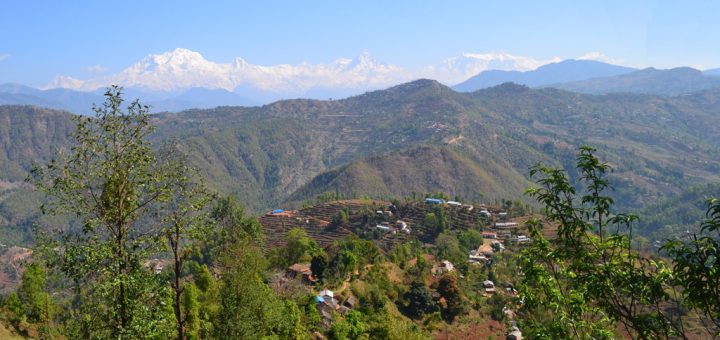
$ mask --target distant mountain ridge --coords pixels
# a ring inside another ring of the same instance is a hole
[[[103,89],[91,92],[86,92],[60,88],[41,90],[18,84],[8,83],[0,85],[0,105],[33,105],[41,107],[63,110],[84,115],[94,114],[91,110],[93,104],[99,104],[103,102]],[[235,93],[219,89],[193,88],[183,91],[172,93],[147,92],[142,90],[130,88],[124,90],[126,95],[124,99],[131,100],[142,98],[144,103],[150,105],[154,112],[169,111],[180,111],[188,109],[201,109],[219,106],[251,106],[260,104],[260,102],[243,97]]]
[[[402,71],[393,66],[378,63],[365,53],[353,60],[345,59],[336,61],[336,65],[300,65],[296,69],[288,65],[273,66],[272,71],[241,60],[234,64],[218,64],[205,60],[199,53],[182,49],[163,54],[148,56],[144,61],[118,75],[117,79],[105,78],[89,81],[93,88],[104,82],[113,81],[130,86],[125,89],[128,99],[140,98],[153,107],[153,112],[211,108],[218,106],[251,106],[269,103],[286,98],[339,99],[357,95],[380,85],[413,78],[415,74]],[[464,53],[461,57],[449,58],[442,63],[418,74],[429,72],[447,79],[462,79],[475,70],[482,71],[452,87],[455,91],[471,92],[510,82],[536,88],[543,87],[554,87],[576,92],[596,94],[619,92],[671,95],[690,93],[720,86],[720,69],[700,71],[685,67],[667,70],[647,69],[640,70],[593,60],[570,60],[545,62],[501,53],[481,54]],[[17,84],[0,84],[0,104],[33,105],[86,114],[90,113],[91,104],[102,102],[103,88],[88,92],[59,88],[40,90]],[[255,82],[265,82],[260,74],[265,71],[275,74],[267,81],[283,83],[283,87],[270,91],[270,83],[258,84],[225,79],[223,75],[232,78],[232,72],[240,72],[246,76],[258,73]],[[342,82],[341,77],[381,77],[363,85],[354,85]],[[329,77],[334,71],[341,78],[324,81],[316,77]],[[208,83],[204,77],[207,72],[219,81]],[[309,72],[308,79],[302,79],[304,72]],[[296,78],[297,83],[291,86],[287,84]],[[157,88],[151,87],[155,82],[163,86]],[[291,72],[284,78],[279,76],[284,72]],[[178,78],[178,84],[173,84],[173,78]],[[486,70],[495,67],[502,69]],[[382,72],[387,72],[385,79]]]
[[[717,70],[711,70],[704,72],[688,67],[679,67],[665,70],[649,68],[615,76],[603,77],[572,82],[568,82],[548,85],[554,87],[576,92],[595,94],[617,93],[621,92],[668,95],[685,94],[715,88],[720,88],[720,77],[712,74],[720,74]]]
[[[454,91],[469,92],[498,85],[503,83],[510,82],[525,85],[532,87],[538,87],[552,84],[583,80],[594,78],[612,76],[624,74],[636,71],[636,69],[627,67],[619,66],[591,60],[567,60],[559,62],[544,65],[534,70],[522,72],[516,71],[506,71],[494,70],[484,71],[473,77],[457,85],[453,86]]]

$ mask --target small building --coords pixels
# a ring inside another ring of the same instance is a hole
[[[482,232],[482,237],[486,239],[497,239],[498,237],[497,233],[495,232]]]
[[[468,211],[472,211],[474,208],[474,206],[469,204],[463,204],[462,207],[464,208]]]
[[[499,212],[497,215],[500,220],[506,220],[508,216],[508,213],[506,212]]]
[[[493,282],[489,280],[485,280],[484,282],[483,280],[483,285],[485,293],[491,294],[495,293],[495,286]]]
[[[440,269],[446,272],[450,272],[454,271],[454,266],[451,262],[447,260],[443,260],[440,265]]]
[[[469,257],[468,262],[472,264],[479,264],[484,263],[488,261],[488,258],[482,255],[470,254]]]
[[[430,204],[444,204],[445,202],[446,201],[442,199],[430,198],[426,198],[425,201],[425,203]]]
[[[532,239],[524,235],[519,235],[518,234],[517,241],[519,244],[523,244],[532,242]]]
[[[326,289],[320,291],[318,296],[322,297],[323,299],[327,300],[326,297],[328,297],[331,299],[335,298],[334,297],[334,292],[330,290]]]
[[[386,225],[383,225],[380,224],[376,225],[376,228],[382,231],[390,232],[388,231],[390,231],[390,227]]]
[[[345,306],[352,309],[353,308],[356,306],[357,302],[356,298],[352,295],[351,295],[343,302],[343,306]]]
[[[495,228],[501,229],[514,228],[518,227],[518,223],[514,222],[496,222],[495,224]]]
[[[287,277],[298,278],[298,277],[302,278],[303,283],[310,284],[316,282],[317,280],[313,274],[311,269],[310,264],[303,264],[297,263],[287,268]]]
[[[275,209],[266,213],[266,216],[286,217],[291,217],[297,212],[295,211],[288,211],[281,209]]]
[[[492,215],[488,210],[484,209],[483,208],[480,212],[481,217],[489,218],[493,216]]]
[[[462,206],[462,203],[455,201],[448,201],[447,204],[454,207],[458,207]]]
[[[411,231],[406,222],[402,221],[403,220],[399,220],[397,221],[396,222],[396,228],[397,228],[401,231],[406,233],[410,235]]]

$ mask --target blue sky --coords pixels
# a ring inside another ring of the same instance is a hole
[[[218,62],[229,62],[237,56],[259,65],[310,63],[327,63],[341,57],[353,58],[364,50],[380,61],[410,68],[433,64],[464,52],[503,52],[540,59],[577,57],[589,52],[600,52],[629,66],[666,68],[685,65],[703,68],[720,68],[720,45],[716,42],[720,29],[720,1],[710,1],[391,1],[264,1],[252,3],[237,1],[5,1],[0,4],[0,82],[16,82],[36,86],[46,84],[57,74],[87,79],[100,71],[107,73],[118,72],[151,53],[160,53],[180,47],[200,52],[206,59]]]

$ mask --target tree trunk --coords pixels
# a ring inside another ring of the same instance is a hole
[[[179,253],[179,242],[180,234],[179,228],[176,224],[175,235],[170,236],[170,241],[174,257],[174,281],[173,288],[175,292],[174,306],[177,328],[178,340],[184,340],[184,328],[183,326],[184,322],[182,317],[181,302],[181,298],[182,290],[180,286],[180,279],[182,267],[182,259]]]

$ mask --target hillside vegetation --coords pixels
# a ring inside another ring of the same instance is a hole
[[[632,208],[642,207],[648,202],[690,187],[720,180],[720,119],[716,113],[720,105],[720,90],[712,90],[674,97],[631,94],[587,95],[553,89],[532,89],[512,83],[470,93],[458,93],[433,80],[419,80],[390,88],[340,100],[288,100],[258,107],[230,107],[157,114],[152,119],[157,128],[151,139],[157,144],[170,139],[188,155],[191,166],[199,169],[213,190],[242,197],[249,209],[257,212],[289,202],[300,202],[327,191],[375,197],[441,190],[468,199],[519,198],[527,185],[528,169],[539,161],[564,167],[574,179],[573,167],[576,147],[585,143],[597,147],[599,155],[614,165],[615,200]],[[74,127],[70,114],[28,106],[2,106],[0,110],[0,139],[2,147],[0,154],[0,208],[3,226],[26,231],[37,211],[29,201],[36,201],[21,184],[32,162],[49,160],[55,149],[66,145],[68,132]]]

